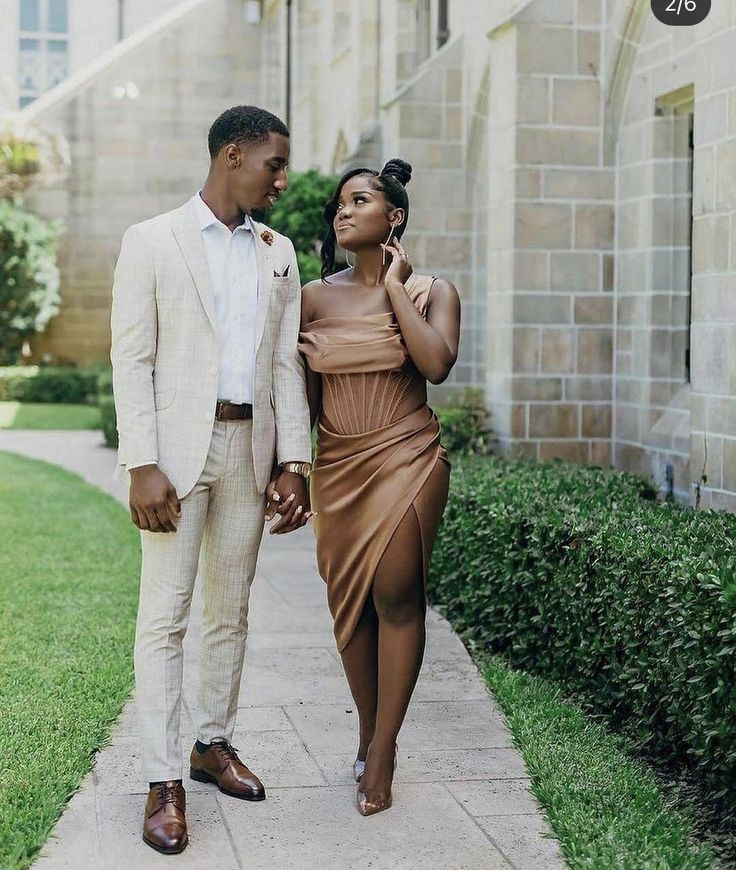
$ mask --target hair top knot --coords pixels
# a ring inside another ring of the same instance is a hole
[[[411,179],[412,175],[412,166],[405,161],[399,158],[392,158],[386,163],[381,171],[381,176],[389,175],[395,177],[402,185],[406,186]]]

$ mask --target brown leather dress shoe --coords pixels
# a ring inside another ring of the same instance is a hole
[[[164,854],[177,854],[183,851],[189,842],[185,815],[186,805],[185,790],[181,782],[175,781],[154,784],[150,789],[146,804],[143,831],[143,839],[150,847]]]
[[[200,754],[194,746],[190,758],[190,777],[198,782],[211,782],[216,784],[221,792],[230,796],[246,800],[257,801],[264,800],[266,796],[264,786],[255,774],[250,771],[240,760],[235,749],[226,741],[210,743],[206,752]]]

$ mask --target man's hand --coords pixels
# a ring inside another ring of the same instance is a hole
[[[154,464],[135,468],[130,471],[131,481],[129,504],[132,521],[139,529],[154,532],[176,532],[176,523],[181,517],[181,506],[175,490],[168,477]]]
[[[277,476],[272,477],[266,491],[267,502],[265,519],[269,521],[278,514],[278,518],[269,529],[269,534],[284,534],[304,526],[313,513],[310,509],[310,502],[308,489],[306,481],[301,475],[291,472],[277,472]]]

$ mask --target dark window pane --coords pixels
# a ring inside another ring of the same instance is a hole
[[[20,49],[22,52],[31,51],[38,51],[39,47],[39,39],[34,39],[25,38],[20,40]]]
[[[20,0],[20,27],[22,31],[38,31],[40,28],[39,5],[39,0]]]
[[[48,0],[48,30],[51,32],[66,33],[68,29],[67,14],[67,0]]]
[[[21,109],[28,105],[34,101],[35,97],[27,96],[21,96],[19,102],[19,106]]]
[[[62,40],[49,40],[47,44],[49,52],[61,53],[65,53],[67,49],[67,42]]]

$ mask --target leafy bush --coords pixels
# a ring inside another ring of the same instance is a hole
[[[515,666],[560,681],[590,707],[633,736],[646,751],[687,766],[702,776],[716,804],[722,807],[736,799],[736,619],[736,516],[724,513],[706,513],[657,502],[649,485],[625,473],[561,464],[537,464],[470,457],[454,463],[450,497],[434,551],[430,592],[457,628],[487,650],[502,654]]]
[[[290,238],[296,250],[302,285],[319,277],[321,268],[319,249],[325,234],[325,225],[322,218],[322,209],[333,193],[337,178],[323,175],[314,169],[309,171],[290,173],[288,190],[281,196],[272,210],[267,213],[263,219],[274,229]]]
[[[118,444],[118,436],[114,400],[112,395],[108,395],[100,394],[98,398],[98,405],[100,412],[100,424],[105,443],[109,447],[117,448]]]
[[[59,229],[58,225],[23,211],[15,201],[0,199],[0,364],[8,365],[19,362],[24,341],[29,337],[41,331],[59,308],[59,273],[56,263],[55,248]]]
[[[112,370],[109,366],[99,370],[97,378],[97,402],[100,412],[101,428],[106,446],[115,448],[118,446],[118,437],[116,415],[112,384]]]
[[[45,403],[91,404],[96,403],[98,369],[89,369],[66,367],[17,366],[0,368],[0,400]]]
[[[448,404],[436,409],[442,428],[442,442],[450,454],[488,454],[494,439],[488,424],[489,414],[484,402],[482,392],[473,388],[466,388],[461,394],[451,399]]]

